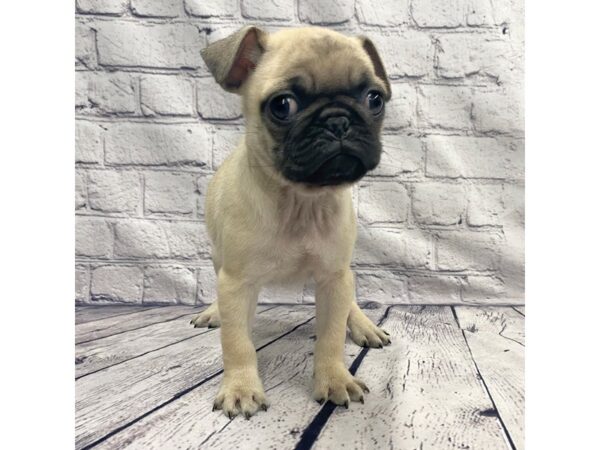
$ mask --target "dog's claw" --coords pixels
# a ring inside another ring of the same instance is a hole
[[[263,411],[267,411],[268,410],[268,406],[265,404],[263,404],[262,403],[261,408]]]
[[[344,409],[348,409],[349,407],[349,402],[347,401],[342,405],[346,408]]]
[[[318,402],[316,403],[319,403],[320,405],[324,405],[323,404],[325,401],[326,400],[322,398],[320,399],[315,400]]]
[[[364,404],[364,398],[362,395],[359,400],[361,404]]]
[[[248,412],[245,412],[244,415],[246,420],[249,420],[251,416],[252,415]]]

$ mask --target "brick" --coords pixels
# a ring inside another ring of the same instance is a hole
[[[104,219],[89,218],[78,216],[76,219],[76,255],[80,256],[102,258],[106,258],[112,256],[113,240],[112,232],[108,223]]]
[[[490,178],[494,179],[517,178],[522,178],[524,170],[524,151],[522,141],[500,138],[489,138],[458,136],[430,136],[424,140],[427,149],[426,164],[426,173],[427,177],[472,178]]]
[[[198,303],[205,304],[209,304],[217,299],[217,286],[216,275],[213,266],[202,266],[197,269],[198,280],[197,295]]]
[[[205,212],[205,204],[208,186],[209,183],[212,178],[212,175],[199,175],[196,181],[196,191],[199,195],[198,204],[198,215],[203,216]]]
[[[504,281],[501,278],[493,276],[468,276],[463,286],[462,297],[464,302],[477,304],[484,303],[487,301],[498,302],[498,299],[504,297],[506,292]]]
[[[170,18],[177,17],[182,9],[182,0],[131,0],[131,9],[133,14],[142,17],[165,17]]]
[[[503,186],[502,203],[504,207],[504,211],[503,224],[522,230],[525,223],[525,189],[523,184],[506,184]]]
[[[166,115],[189,116],[194,115],[193,100],[193,84],[192,80],[175,76],[163,75],[145,75],[140,78],[141,109],[143,114],[147,116]]]
[[[101,114],[113,113],[128,114],[135,113],[137,108],[137,94],[135,86],[137,79],[126,73],[104,73],[76,72],[76,89],[80,92],[76,93],[79,97],[78,104],[80,112],[87,112]]]
[[[76,21],[75,30],[75,64],[77,68],[95,68],[97,65],[97,58],[95,42],[95,33],[93,29],[87,25],[77,22]]]
[[[411,2],[412,10],[412,16],[416,24],[420,27],[433,27],[454,28],[463,25],[464,19],[464,0],[420,0],[415,2]]]
[[[140,177],[137,172],[126,171],[102,170],[100,171],[90,171],[88,178],[88,189],[89,205],[92,210],[108,213],[122,212],[131,213],[135,213],[141,203],[141,186]]]
[[[502,185],[474,185],[469,188],[468,198],[467,219],[467,223],[471,226],[493,226],[502,225],[503,221],[504,208],[503,197],[503,190]]]
[[[361,183],[359,187],[359,215],[360,219],[368,223],[381,222],[406,222],[410,200],[406,188],[397,182],[379,181]]]
[[[196,287],[197,283],[195,271],[193,269],[177,265],[162,267],[146,267],[144,275],[144,286],[143,303],[175,303],[193,305],[196,301]]]
[[[384,127],[387,129],[396,129],[410,127],[414,127],[417,122],[417,92],[415,88],[408,84],[402,84],[392,83],[392,99],[386,104],[386,108],[384,120]]]
[[[75,210],[81,209],[86,207],[87,203],[87,196],[86,177],[84,172],[76,171],[75,178]]]
[[[104,129],[99,125],[91,122],[83,121],[76,121],[75,126],[75,154],[77,163],[83,163],[94,164],[103,162],[104,142]]]
[[[197,68],[202,65],[200,51],[205,45],[205,38],[195,26],[183,23],[173,24],[152,24],[129,22],[115,22],[98,23],[97,38],[97,45],[100,64],[111,66],[134,66],[164,68]]]
[[[263,0],[242,0],[242,13],[244,17],[253,19],[266,20],[291,20],[294,18],[295,4],[294,0],[271,0],[267,2]]]
[[[343,23],[349,21],[354,15],[354,0],[332,0],[327,2],[323,2],[318,0],[298,0],[298,7],[299,17],[301,21],[316,24],[330,24]]]
[[[409,0],[357,0],[356,7],[357,18],[359,22],[367,25],[388,26],[394,26],[408,23],[410,18],[409,9]]]
[[[485,26],[498,25],[509,22],[512,9],[512,2],[504,0],[495,0],[491,1],[487,0],[467,0],[467,9],[466,23],[470,26]]]
[[[407,30],[401,33],[382,32],[374,31],[369,33],[369,36],[375,44],[384,63],[388,76],[392,77],[421,77],[430,74],[433,70],[433,62],[434,48],[431,37],[427,34],[420,31]]]
[[[303,300],[303,293],[304,283],[298,282],[280,285],[267,285],[262,290],[259,297],[259,302],[264,303],[281,303],[300,304]]]
[[[372,175],[381,176],[388,176],[392,177],[404,174],[410,174],[424,170],[424,149],[420,138],[409,136],[395,135],[382,135],[382,154],[380,162],[376,169],[372,173]]]
[[[139,267],[131,266],[102,266],[94,269],[92,273],[92,280],[91,287],[92,301],[99,302],[106,301],[111,302],[142,303],[143,277],[143,272]]]
[[[408,294],[405,276],[395,272],[382,270],[376,271],[357,271],[355,279],[357,291],[356,297],[358,302],[376,302],[384,304],[401,303],[406,303],[408,299]]]
[[[206,227],[204,223],[198,222],[173,222],[166,223],[164,227],[171,252],[171,257],[181,259],[205,259],[210,257],[210,241],[206,231]]]
[[[495,132],[521,134],[524,129],[523,88],[518,86],[512,89],[504,89],[500,91],[478,92],[473,99],[473,122],[475,129],[481,132]]]
[[[421,224],[434,225],[453,225],[461,223],[465,214],[467,202],[467,195],[464,186],[456,184],[430,182],[425,183],[416,183],[414,186],[412,207],[414,216],[416,221]]]
[[[153,165],[180,165],[205,166],[211,164],[211,138],[209,128],[203,124],[154,124],[132,123],[114,123],[109,126],[106,136],[106,163],[117,165],[131,164],[152,166]]]
[[[106,15],[121,15],[126,12],[128,4],[128,0],[76,0],[77,12],[84,13]]]
[[[462,231],[440,232],[436,241],[437,247],[437,266],[438,270],[458,271],[469,270],[493,270],[499,268],[502,241],[501,236],[496,233],[472,232],[473,231],[460,230]]]
[[[77,266],[75,272],[75,298],[76,302],[84,303],[89,301],[90,283],[90,275],[88,267],[82,266]]]
[[[418,110],[421,126],[427,126],[437,128],[468,129],[472,129],[471,118],[472,96],[470,89],[458,86],[432,85],[424,85],[419,87],[418,106]]]
[[[409,230],[389,229],[359,226],[358,237],[353,260],[355,264],[373,264],[390,265],[409,268],[425,268],[429,266],[431,251],[430,237],[425,230]]]
[[[115,224],[115,256],[127,258],[168,258],[170,255],[169,246],[166,233],[161,224],[155,221],[141,220],[134,220],[120,221]]]
[[[193,16],[204,17],[215,17],[232,16],[237,15],[238,11],[237,1],[233,0],[185,0],[185,7],[188,13]]]
[[[460,303],[461,299],[460,293],[461,287],[461,283],[458,277],[443,276],[439,275],[433,276],[429,276],[411,275],[408,280],[408,289],[410,302],[424,304],[445,304]]]
[[[242,127],[220,127],[215,130],[213,138],[212,149],[213,165],[213,169],[217,170],[225,160],[239,144],[244,135],[245,131]]]
[[[220,88],[212,78],[203,78],[197,80],[197,108],[201,117],[205,119],[235,119],[241,117],[241,106],[240,97],[235,94],[229,93]]]
[[[188,173],[174,173],[160,171],[145,173],[144,214],[150,214],[157,213],[168,214],[191,215],[194,211],[196,200],[194,193],[196,186],[196,175]]]

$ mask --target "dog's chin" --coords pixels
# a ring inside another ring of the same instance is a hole
[[[366,173],[367,169],[361,159],[355,156],[347,154],[338,154],[328,159],[324,162],[314,171],[308,174],[289,176],[284,175],[290,181],[303,184],[303,185],[314,188],[332,186],[337,186],[354,183],[363,177]]]

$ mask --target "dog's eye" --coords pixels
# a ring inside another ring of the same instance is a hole
[[[288,94],[285,94],[274,97],[270,102],[269,107],[272,115],[277,119],[281,121],[286,121],[292,118],[296,113],[298,109],[298,104],[296,100],[293,96]]]
[[[384,102],[382,96],[379,92],[372,90],[367,93],[363,101],[364,105],[370,110],[372,114],[377,115],[382,112],[384,106]]]

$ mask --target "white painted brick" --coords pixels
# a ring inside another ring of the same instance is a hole
[[[238,2],[234,0],[185,0],[185,7],[189,14],[193,16],[206,17],[224,17],[237,15],[238,11]]]
[[[504,207],[504,212],[503,223],[522,230],[525,223],[525,187],[521,184],[505,184],[503,190],[502,203]]]
[[[417,120],[416,116],[417,108],[417,92],[415,88],[408,84],[404,84],[392,83],[392,99],[386,104],[386,108],[384,120],[384,127],[390,129],[396,129],[410,127],[415,127]]]
[[[408,299],[408,293],[406,283],[406,276],[400,274],[396,272],[385,270],[380,270],[376,271],[356,271],[357,302],[370,302],[372,301],[384,304],[399,303],[405,303]]]
[[[194,193],[196,186],[196,175],[189,173],[172,173],[161,171],[155,172],[147,172],[145,175],[145,191],[144,204],[145,214],[159,213],[189,215],[193,214],[196,200]]]
[[[212,266],[202,266],[197,269],[198,280],[197,293],[197,303],[205,304],[209,304],[217,299],[217,283],[215,271]]]
[[[353,263],[358,264],[380,264],[393,265],[397,267],[418,268],[425,268],[429,266],[431,251],[430,237],[425,230],[410,230],[388,229],[359,226],[358,231],[358,237],[355,249]]]
[[[406,222],[410,200],[405,186],[397,182],[379,181],[361,183],[359,189],[359,218],[368,223],[381,222]]]
[[[422,126],[450,128],[455,129],[472,129],[471,118],[472,96],[470,89],[459,86],[431,85],[424,85],[419,87],[418,107],[418,111]]]
[[[333,24],[346,22],[354,16],[354,0],[332,0],[325,2],[318,0],[298,0],[298,9],[300,20],[314,24]]]
[[[197,108],[201,117],[205,119],[233,119],[241,117],[241,103],[238,95],[227,92],[218,86],[212,78],[204,78],[197,81]]]
[[[492,270],[497,269],[500,263],[500,259],[502,240],[501,236],[497,233],[477,232],[462,230],[461,231],[439,232],[437,240],[437,268],[440,270],[459,271],[468,270]]]
[[[210,257],[210,241],[207,234],[205,224],[200,222],[172,222],[163,224],[171,252],[171,257],[181,259],[196,259],[200,258],[205,259]]]
[[[92,273],[92,280],[91,287],[92,301],[97,302],[107,301],[112,302],[141,303],[142,299],[143,279],[143,273],[141,268],[133,266],[102,266],[94,269]]]
[[[427,149],[426,166],[426,175],[430,177],[471,178],[522,178],[524,170],[524,150],[522,141],[502,138],[489,138],[454,136],[430,136],[424,141]]]
[[[445,304],[460,303],[461,299],[460,293],[461,287],[461,283],[459,277],[443,276],[444,275],[429,276],[411,275],[408,279],[408,290],[411,303],[436,304]]]
[[[81,302],[83,303],[88,302],[89,298],[90,284],[90,277],[89,268],[84,266],[77,266],[75,272],[75,296],[76,302]]]
[[[169,266],[146,267],[144,275],[144,288],[143,303],[175,303],[193,305],[196,301],[196,288],[197,282],[194,270],[183,266],[175,265]]]
[[[126,164],[149,165],[182,165],[205,166],[211,164],[211,138],[208,126],[203,124],[153,124],[131,123],[117,123],[109,125],[106,137],[106,163],[120,165]]]
[[[128,0],[77,0],[76,3],[78,12],[83,13],[97,14],[118,15],[122,15],[127,10]]]
[[[504,205],[503,200],[503,189],[502,185],[474,185],[469,188],[468,198],[467,223],[471,226],[494,226],[503,224]]]
[[[199,195],[198,204],[198,214],[203,217],[205,210],[205,202],[207,193],[208,185],[213,175],[199,175],[196,181],[196,191]]]
[[[112,255],[113,240],[111,228],[107,222],[103,219],[89,218],[78,216],[76,219],[76,255],[89,257],[106,258]]]
[[[304,283],[298,282],[285,285],[267,285],[262,290],[259,297],[259,302],[264,303],[283,303],[300,304],[303,300]]]
[[[91,164],[100,163],[103,161],[104,136],[103,138],[104,129],[99,125],[91,122],[83,121],[76,121],[75,128],[75,153],[77,163],[87,163]]]
[[[175,76],[161,75],[143,75],[140,80],[141,100],[141,109],[144,115],[148,116],[163,115],[171,115],[190,116],[194,114],[193,101],[193,84],[192,80]]]
[[[85,173],[76,170],[75,181],[75,210],[81,209],[86,207],[87,203],[87,193],[86,178]]]
[[[464,0],[419,0],[411,2],[412,8],[412,16],[416,24],[420,27],[435,27],[454,28],[464,24]]]
[[[461,223],[465,214],[467,202],[467,195],[464,186],[456,184],[430,182],[425,183],[416,183],[414,186],[412,207],[415,219],[418,223],[432,225],[453,225]]]
[[[244,17],[253,19],[266,20],[291,20],[294,18],[295,4],[295,0],[271,0],[267,1],[263,0],[242,0],[242,13]]]
[[[95,171],[90,171],[88,177],[88,193],[89,205],[92,210],[108,213],[115,212],[120,212],[135,213],[141,202],[141,188],[140,175],[136,172],[130,171],[97,170]]]
[[[142,17],[169,17],[167,18],[177,17],[182,9],[182,0],[131,0],[131,9],[133,14]]]
[[[498,25],[509,22],[513,6],[511,0],[467,0],[467,12],[466,21],[468,26],[483,26]]]
[[[76,22],[75,29],[75,63],[77,68],[95,68],[97,65],[97,59],[95,43],[95,31],[89,26],[82,23]]]
[[[484,303],[487,301],[496,302],[500,299],[505,296],[506,291],[504,281],[498,277],[492,276],[468,276],[463,286],[462,297],[464,302],[477,304]]]
[[[431,37],[426,33],[421,31],[407,30],[401,33],[384,31],[380,32],[374,31],[368,33],[369,38],[371,38],[377,48],[384,63],[388,76],[393,78],[401,76],[420,77],[430,74],[433,70],[433,61],[434,47]]]
[[[357,0],[356,5],[357,20],[361,23],[369,25],[390,26],[404,24],[409,22],[409,0]]]
[[[131,114],[136,112],[137,106],[137,95],[135,86],[137,79],[126,73],[105,73],[77,72],[76,75],[77,80],[76,85],[78,92],[80,112],[86,112],[102,114],[111,113]]]
[[[508,88],[500,91],[478,92],[473,99],[473,123],[476,130],[483,132],[489,132],[522,133],[524,129],[524,120],[523,97],[522,87],[512,89]]]
[[[224,161],[238,145],[244,135],[244,129],[240,127],[217,127],[215,131],[213,138],[212,152],[213,160],[213,169],[217,170]]]
[[[386,135],[382,136],[382,156],[379,164],[372,174],[378,176],[396,176],[404,174],[410,174],[424,170],[424,152],[423,145],[420,138],[395,134],[393,135]]]
[[[205,46],[205,39],[197,27],[186,23],[172,24],[153,24],[130,22],[118,22],[114,21],[98,24],[97,37],[97,45],[100,64],[112,66],[134,66],[168,68],[197,68],[201,66],[200,50]]]
[[[115,256],[127,258],[168,258],[170,255],[166,232],[158,221],[141,220],[136,220],[120,221],[115,224]]]

